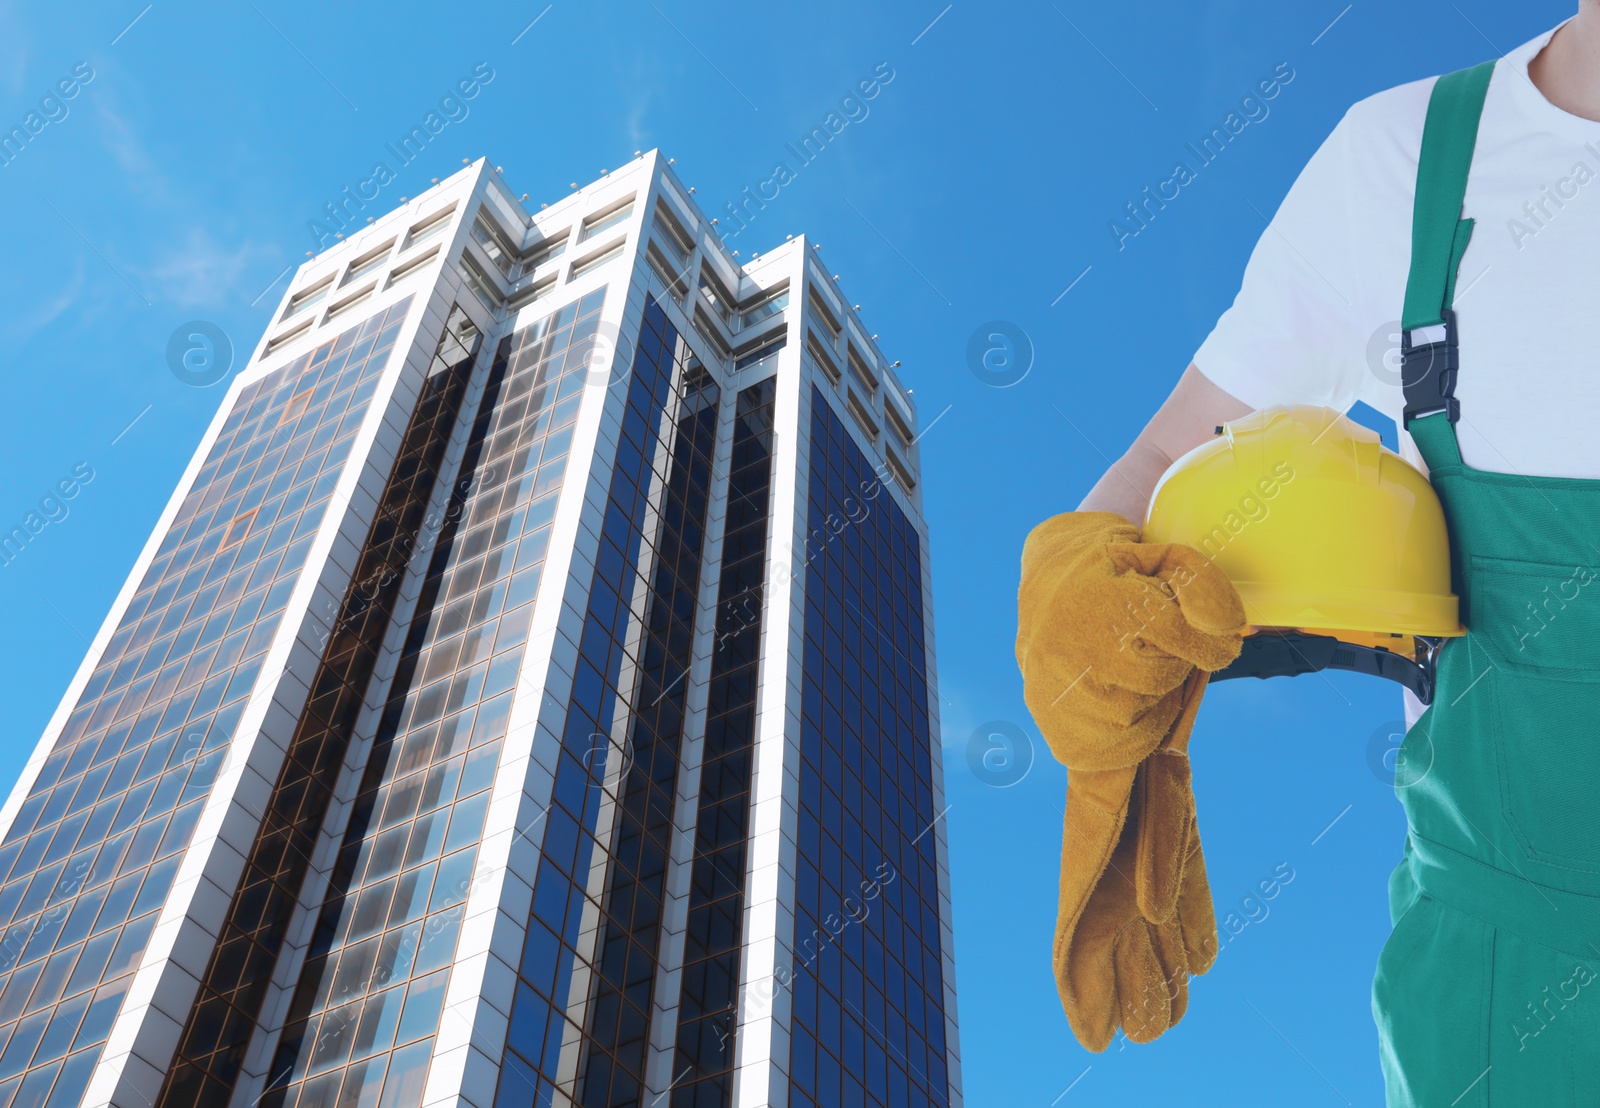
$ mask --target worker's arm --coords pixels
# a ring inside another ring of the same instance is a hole
[[[1142,527],[1155,486],[1172,462],[1214,435],[1216,426],[1246,414],[1251,409],[1207,379],[1195,364],[1190,364],[1173,390],[1124,454],[1104,474],[1080,504],[1079,511],[1110,511],[1120,515],[1138,527]]]

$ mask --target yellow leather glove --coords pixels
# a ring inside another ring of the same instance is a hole
[[[1070,768],[1054,964],[1063,1005],[1079,1041],[1092,1050],[1104,1050],[1120,1025],[1136,1042],[1154,1039],[1184,1014],[1188,972],[1205,972],[1216,952],[1215,929],[1189,787],[1187,741],[1206,681],[1199,670],[1218,670],[1237,656],[1246,619],[1233,585],[1202,555],[1184,545],[1141,545],[1136,527],[1112,513],[1069,513],[1044,522],[1031,534],[1024,549],[1017,650],[1027,704],[1056,757]]]
[[[1132,1042],[1150,1042],[1177,1023],[1187,1009],[1187,976],[1207,971],[1217,950],[1214,914],[1192,804],[1173,804],[1169,813],[1149,808],[1150,802],[1174,800],[1148,779],[1167,770],[1163,763],[1187,757],[1165,751],[1184,747],[1200,702],[1207,675],[1197,671],[1186,683],[1183,709],[1161,749],[1135,770],[1069,770],[1069,795],[1063,836],[1061,889],[1053,961],[1061,1002],[1076,1036],[1088,1050],[1105,1050],[1120,1026]],[[1169,899],[1160,918],[1152,918],[1145,907],[1158,887]],[[1109,860],[1097,868],[1093,862],[1108,841],[1115,845]],[[1165,882],[1149,871],[1152,865],[1173,876]]]
[[[1137,767],[1168,735],[1180,709],[1184,682],[1196,667],[1214,672],[1238,657],[1246,620],[1235,588],[1202,553],[1181,544],[1141,544],[1138,529],[1115,513],[1066,513],[1042,522],[1027,538],[1022,557],[1017,657],[1024,679],[1025,702],[1057,759],[1071,768],[1102,769]]]

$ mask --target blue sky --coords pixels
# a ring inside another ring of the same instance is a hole
[[[1501,54],[1572,13],[1572,0],[1274,4],[1264,0],[1100,6],[1082,1],[755,4],[703,1],[308,5],[304,3],[121,1],[0,7],[0,130],[35,112],[56,116],[0,173],[0,343],[7,401],[0,409],[0,530],[18,524],[59,481],[78,476],[81,491],[0,576],[0,696],[7,703],[0,780],[14,781],[220,399],[222,389],[186,386],[166,366],[166,340],[182,322],[211,320],[247,354],[280,296],[282,273],[314,246],[308,224],[481,62],[495,77],[378,201],[382,206],[485,154],[537,202],[659,145],[710,211],[757,182],[862,79],[886,62],[895,78],[741,238],[757,250],[809,232],[935,425],[923,441],[924,488],[932,532],[965,1085],[968,1105],[1376,1103],[1382,1092],[1368,998],[1372,965],[1388,929],[1385,884],[1404,837],[1399,804],[1369,763],[1401,711],[1395,689],[1346,675],[1224,685],[1209,693],[1192,746],[1203,833],[1219,917],[1284,865],[1295,875],[1195,985],[1189,1017],[1158,1044],[1087,1055],[1059,1012],[1049,965],[1065,777],[1027,719],[1012,655],[1018,550],[1035,522],[1074,505],[1158,403],[1236,290],[1248,252],[1297,171],[1350,103],[1377,90]],[[1281,65],[1294,77],[1141,234],[1118,243],[1111,222]],[[968,337],[992,319],[1015,324],[1033,347],[1032,371],[1012,388],[992,388],[968,368]],[[1021,783],[997,789],[968,768],[967,737],[994,719],[1021,727],[1037,757]],[[75,71],[93,73],[65,103],[39,104]]]

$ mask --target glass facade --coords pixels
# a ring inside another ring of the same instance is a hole
[[[322,656],[299,721],[193,1005],[159,1103],[164,1108],[222,1103],[233,1088],[326,815],[391,617],[406,565],[413,551],[468,384],[481,336],[458,308],[447,323],[398,450],[346,595],[321,643]]]
[[[631,1106],[641,1103],[673,811],[720,392],[656,304],[648,299],[624,411],[541,854],[497,1097],[496,1108],[536,1105]]]
[[[493,167],[482,162],[326,253],[291,281],[263,354],[224,408],[169,525],[158,530],[106,640],[0,825],[0,1108],[78,1105],[97,1069],[117,1100],[159,1108],[418,1108],[426,1090],[505,1108],[723,1108],[770,1099],[799,1108],[919,1108],[950,1104],[937,818],[920,516],[887,480],[898,458],[864,438],[899,385],[858,327],[800,239],[742,270],[661,159],[645,155],[563,204],[520,215]],[[203,880],[172,960],[158,920],[181,869]],[[401,269],[333,322],[307,306],[395,266]],[[497,268],[548,293],[481,310]],[[605,253],[553,274],[550,260],[571,240]],[[235,788],[234,758],[247,746],[266,777]],[[812,536],[790,575],[776,549],[798,529]],[[433,252],[426,268],[405,262],[409,223]],[[313,611],[284,620],[295,589],[315,585]],[[874,387],[849,393],[846,353]],[[136,1033],[137,1062],[104,1044]],[[334,490],[359,475],[356,512]],[[620,233],[643,211],[653,232]],[[420,349],[392,349],[420,326]]]
[[[243,389],[0,848],[0,1042],[0,1105],[75,1104],[87,1083],[138,963],[299,574],[405,315],[406,300]]]
[[[947,1105],[948,1087],[940,920],[919,535],[821,392],[812,389],[799,816],[789,1103],[796,1108]]]
[[[604,294],[603,288],[503,340],[492,365],[452,498],[407,637],[271,1070],[263,1106],[402,1108],[420,1103],[513,692],[521,665]]]
[[[679,1002],[672,1108],[723,1108],[731,1103],[741,956],[762,615],[772,475],[775,378],[768,378],[738,393],[722,552],[716,630],[701,767],[692,879]]]

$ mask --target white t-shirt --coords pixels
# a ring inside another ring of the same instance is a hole
[[[1477,220],[1456,281],[1461,365],[1455,394],[1462,408],[1457,433],[1465,464],[1478,469],[1529,475],[1600,478],[1600,152],[1600,125],[1550,105],[1528,77],[1528,63],[1550,39],[1553,29],[1510,53],[1495,67],[1482,117],[1462,214]],[[1384,91],[1353,106],[1301,173],[1251,255],[1239,295],[1193,358],[1206,377],[1251,408],[1311,402],[1344,411],[1359,399],[1400,422],[1403,405],[1397,336],[1409,265],[1414,185],[1423,126],[1434,78]],[[1417,459],[1409,437],[1401,436],[1408,458]]]

